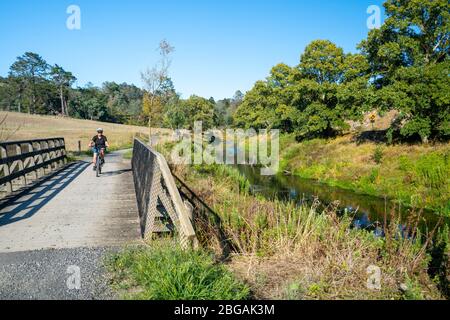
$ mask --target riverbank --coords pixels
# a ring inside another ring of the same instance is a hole
[[[176,173],[196,190],[199,196],[206,201],[221,218],[223,230],[236,248],[226,266],[240,279],[250,286],[253,297],[257,299],[438,299],[442,298],[435,282],[427,274],[429,257],[427,247],[430,243],[418,241],[413,242],[396,237],[398,231],[395,222],[386,229],[386,238],[378,238],[373,234],[363,230],[349,229],[351,217],[338,218],[334,207],[330,206],[321,212],[316,205],[310,207],[252,196],[248,191],[249,185],[244,177],[234,168],[223,166],[200,166],[187,168],[177,168]],[[372,270],[379,270],[381,274],[381,287],[367,285]],[[210,243],[203,244],[208,249],[213,250],[215,246]],[[206,235],[203,239],[213,238]]]
[[[281,170],[289,172],[298,177],[317,180],[328,185],[342,188],[363,194],[396,200],[407,206],[430,209],[442,215],[450,216],[450,144],[418,145],[389,145],[359,140],[351,135],[327,140],[319,139],[297,143],[292,135],[284,135],[281,139]]]

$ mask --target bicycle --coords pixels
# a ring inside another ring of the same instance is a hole
[[[96,177],[100,177],[100,176],[102,172],[102,168],[104,164],[104,157],[101,157],[101,152],[97,152],[96,157],[96,166],[95,170],[96,172]]]

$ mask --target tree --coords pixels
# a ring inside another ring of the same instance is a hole
[[[301,57],[301,61],[299,67],[302,75],[307,79],[312,80],[320,84],[329,83],[342,83],[345,56],[342,48],[337,47],[335,44],[327,40],[315,40],[306,47],[305,51]]]
[[[172,129],[179,129],[184,128],[187,123],[187,116],[188,116],[182,108],[182,102],[178,94],[176,94],[168,101],[165,108],[164,119],[164,125]]]
[[[273,67],[266,81],[258,81],[252,90],[247,93],[242,103],[235,113],[235,124],[256,128],[278,128],[285,132],[295,132],[300,139],[315,137],[328,137],[341,132],[348,128],[346,120],[361,118],[368,92],[368,64],[364,56],[357,54],[345,54],[342,49],[331,42],[326,40],[316,40],[306,47],[305,52],[301,55],[300,64],[293,68],[284,64],[279,64]]]
[[[10,67],[10,75],[17,78],[23,79],[24,83],[29,95],[29,107],[28,109],[29,113],[34,113],[36,108],[37,88],[38,83],[45,79],[47,75],[48,71],[48,65],[44,59],[36,53],[27,52],[22,56],[18,57],[16,62]]]
[[[66,93],[67,89],[71,87],[76,80],[72,73],[66,71],[61,67],[56,64],[56,65],[51,68],[50,74],[52,79],[59,91],[61,106],[61,114],[68,116],[68,110],[66,98]]]
[[[278,120],[275,112],[277,104],[277,97],[275,96],[273,88],[265,81],[258,81],[250,91],[246,95],[243,102],[236,111],[234,118],[235,125],[241,127],[258,129],[269,128],[278,128]]]
[[[400,117],[391,128],[390,133],[397,132],[404,138],[420,137],[423,142],[427,143],[430,138],[448,137],[449,113],[448,83],[449,79],[450,26],[450,3],[446,0],[435,0],[431,1],[421,0],[389,0],[384,3],[387,17],[384,25],[378,30],[372,30],[366,40],[362,41],[359,46],[369,62],[373,86],[376,91],[373,106],[383,110],[396,110],[400,111]]]
[[[163,88],[167,85],[170,80],[168,73],[171,63],[171,59],[170,55],[173,53],[174,49],[166,40],[162,40],[159,45],[160,61],[153,67],[140,74],[145,85],[149,100],[145,110],[143,110],[144,114],[148,116],[149,136],[150,145],[152,142],[152,118],[160,115],[159,105],[161,104],[161,92],[163,92]]]
[[[21,106],[23,95],[24,88],[23,86],[23,82],[17,78],[11,77],[5,78],[0,77],[0,109],[10,111],[16,111],[21,112]]]
[[[210,101],[204,98],[194,95],[193,95],[188,99],[180,102],[180,112],[184,114],[185,124],[184,122],[184,127],[191,129],[195,128],[194,127],[194,123],[198,121],[202,121],[204,129],[211,129],[214,125],[213,116],[214,118],[214,104]]]
[[[101,91],[107,98],[107,109],[113,120],[116,122],[141,125],[140,118],[142,111],[142,103],[144,91],[134,85],[130,85],[125,83],[119,84],[112,82],[104,82]]]
[[[142,110],[145,115],[150,115],[148,116],[152,118],[151,119],[153,125],[162,126],[163,116],[164,118],[163,111],[162,98],[159,96],[153,96],[149,93],[145,91],[144,93]]]
[[[71,113],[76,117],[84,119],[104,121],[112,121],[111,116],[108,111],[107,104],[107,96],[98,88],[94,86],[89,82],[84,88],[78,88],[75,92],[74,90],[73,96],[70,102],[71,106]]]

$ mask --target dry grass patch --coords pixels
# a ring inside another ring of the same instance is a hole
[[[64,137],[66,141],[66,146],[69,151],[78,151],[78,141],[81,141],[82,150],[88,150],[87,146],[90,140],[95,134],[96,129],[100,127],[103,128],[112,148],[117,149],[131,146],[133,137],[136,136],[148,136],[148,128],[144,127],[115,124],[87,120],[83,120],[64,117],[36,115],[12,112],[1,112],[2,118],[6,116],[4,123],[2,125],[2,138],[10,140],[23,140],[56,137]],[[170,138],[172,131],[165,129],[153,129],[153,134],[158,135],[164,139]]]

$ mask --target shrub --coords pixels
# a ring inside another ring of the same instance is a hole
[[[383,159],[383,150],[381,146],[377,146],[372,157],[376,164],[381,164]]]

